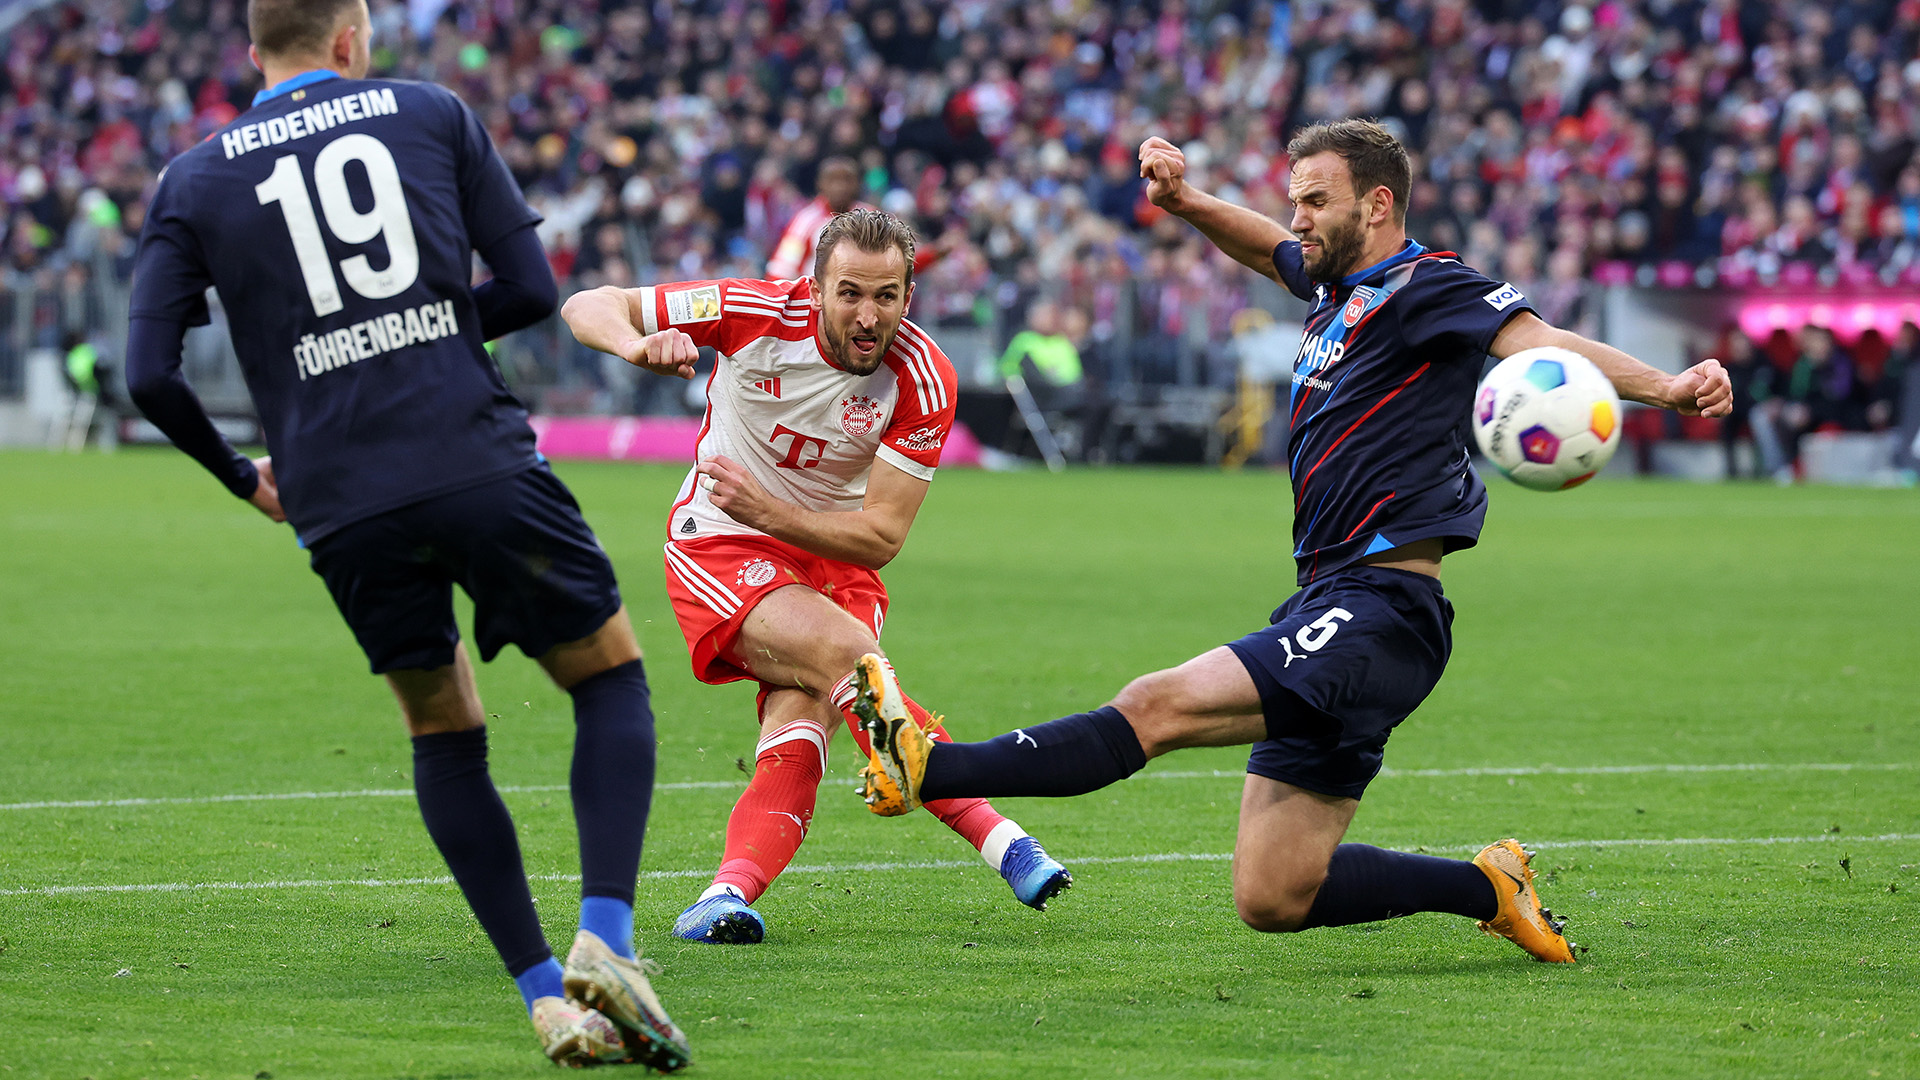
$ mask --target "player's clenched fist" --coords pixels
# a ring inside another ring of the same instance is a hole
[[[691,337],[683,331],[671,328],[624,344],[616,353],[630,363],[657,374],[691,379],[695,372],[694,365],[698,355],[698,348]]]
[[[1147,196],[1154,205],[1174,212],[1184,195],[1186,163],[1182,152],[1165,139],[1155,136],[1144,141],[1139,148],[1140,176],[1148,181]]]
[[[1732,391],[1728,374],[1718,360],[1708,359],[1684,371],[1673,379],[1668,388],[1668,405],[1683,415],[1693,416],[1722,417],[1731,413]]]

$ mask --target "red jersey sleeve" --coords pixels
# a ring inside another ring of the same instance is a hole
[[[954,424],[957,395],[957,376],[949,360],[926,333],[909,321],[903,320],[888,358],[899,382],[899,399],[875,457],[918,478],[930,481],[941,457],[942,450]]]
[[[645,315],[642,333],[650,334],[672,328],[686,332],[696,344],[731,356],[754,339],[776,333],[775,326],[797,319],[805,298],[795,282],[773,283],[747,279],[718,279],[714,280],[671,283],[642,287],[640,306]]]

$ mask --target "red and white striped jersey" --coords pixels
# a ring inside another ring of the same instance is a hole
[[[727,279],[658,285],[640,289],[645,334],[675,327],[721,355],[708,384],[708,404],[696,451],[699,460],[723,455],[745,467],[772,495],[818,512],[859,510],[875,458],[920,479],[931,480],[954,420],[958,381],[951,363],[923,330],[904,318],[892,345],[872,376],[851,374],[823,355],[810,280],[765,281]],[[690,470],[668,521],[669,539],[759,533],[717,509]]]
[[[816,197],[799,208],[783,232],[768,263],[766,278],[777,281],[795,279],[811,274],[820,232],[834,215],[823,197]]]

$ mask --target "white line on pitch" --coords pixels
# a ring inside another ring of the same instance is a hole
[[[363,887],[370,888],[453,884],[449,876],[382,879],[318,879],[254,882],[216,882],[49,886],[0,889],[0,896],[216,891],[279,890],[309,888]],[[1626,838],[1529,842],[1530,846],[1538,850],[1557,849],[1692,846],[1765,846],[1810,843],[1864,843],[1920,841],[1920,833],[1865,836],[1819,835],[1791,837],[1708,838]],[[790,875],[931,870],[980,866],[976,859],[891,862],[863,862],[790,866],[785,873]],[[1229,861],[1231,853],[1158,853],[1124,856],[1069,858],[1069,866]],[[642,871],[641,879],[701,878],[709,876],[709,870]],[[1424,845],[1419,851],[1464,852],[1479,850],[1480,845]],[[579,875],[534,874],[530,880],[563,883],[580,881]]]
[[[1920,763],[1742,763],[1720,764],[1652,764],[1601,766],[1472,767],[1448,769],[1382,769],[1381,778],[1442,778],[1447,777],[1672,774],[1737,772],[1856,771],[1899,771],[1920,768]],[[89,800],[41,801],[0,804],[0,811],[70,809],[397,797],[411,797],[416,793],[410,788],[310,792],[248,793],[190,797],[149,797]],[[1133,779],[1239,778],[1245,775],[1244,770],[1166,771],[1139,772]],[[656,784],[655,791],[685,790],[740,789],[746,781],[669,782]],[[497,789],[503,793],[546,793],[568,791],[567,785],[502,785]]]
[[[1900,771],[1920,767],[1914,763],[1729,763],[1725,764],[1649,764],[1602,766],[1469,767],[1446,769],[1408,769],[1382,768],[1380,778],[1502,777],[1582,775],[1679,774],[1737,772],[1848,771]],[[1214,778],[1236,778],[1246,775],[1244,770],[1208,770],[1204,771],[1160,771],[1139,773],[1138,777],[1163,779]]]
[[[26,802],[0,805],[0,811],[17,810],[124,807],[139,806],[348,799],[355,798],[414,797],[414,789],[370,789],[339,791],[268,793],[247,793],[191,797],[162,797]],[[741,789],[746,782],[742,781],[670,782],[655,784],[655,790]],[[496,789],[503,793],[544,793],[569,791],[568,785],[501,785]]]

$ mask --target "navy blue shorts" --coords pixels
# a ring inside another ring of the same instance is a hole
[[[565,485],[542,463],[535,468],[389,511],[343,527],[318,542],[311,550],[311,565],[324,581],[376,674],[402,669],[432,669],[452,663],[459,636],[451,592],[457,583],[474,602],[474,637],[483,661],[491,661],[509,642],[536,659],[556,645],[588,637],[620,609],[621,601],[612,567]]]
[[[1248,772],[1327,795],[1358,799],[1381,767],[1383,751],[1393,728],[1415,710],[1437,684],[1450,654],[1453,611],[1436,578],[1408,571],[1356,565],[1299,590],[1271,615],[1271,626],[1228,644],[1257,684],[1269,737],[1253,746]]]

